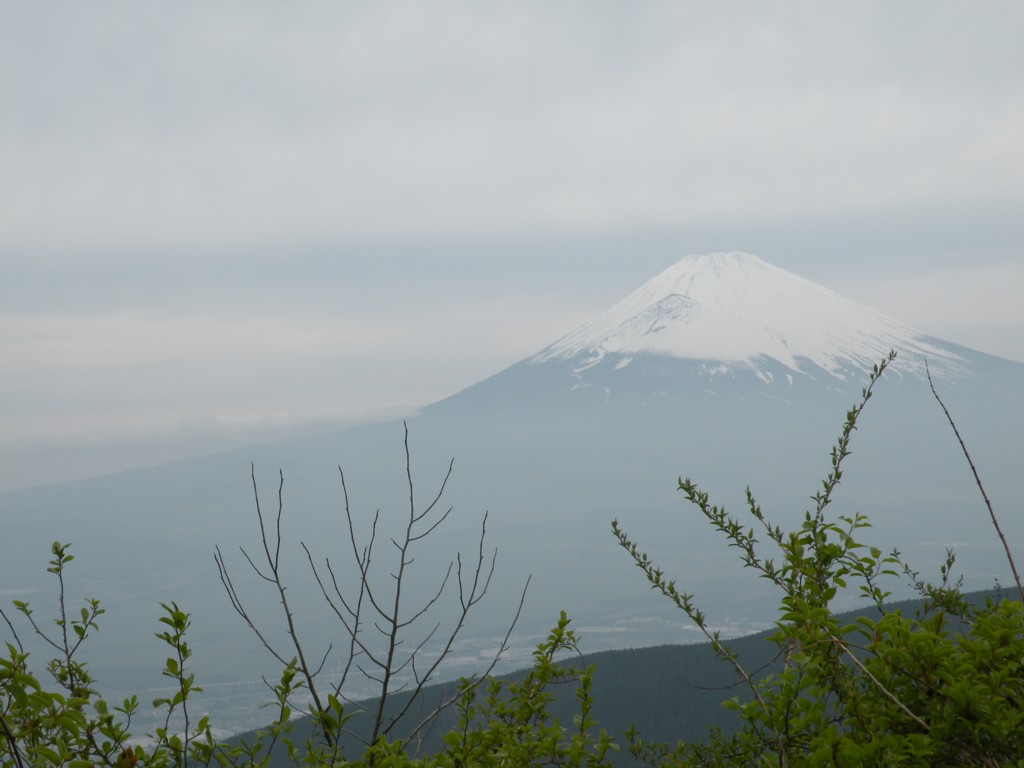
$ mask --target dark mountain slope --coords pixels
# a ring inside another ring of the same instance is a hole
[[[626,744],[623,734],[633,726],[643,740],[674,745],[677,741],[702,742],[712,727],[729,734],[740,726],[739,716],[722,705],[730,699],[749,700],[749,690],[730,665],[719,657],[708,642],[688,645],[672,645],[599,652],[563,661],[577,668],[592,665],[596,668],[592,687],[594,720],[622,746]],[[744,666],[757,680],[782,668],[778,648],[768,641],[769,630],[727,641]],[[433,754],[443,749],[442,736],[457,726],[458,713],[453,707],[441,714],[427,736],[418,742],[419,754]],[[573,715],[579,712],[573,684],[554,686],[555,698],[549,710],[563,727],[571,728]],[[357,714],[351,721],[349,751],[357,753],[367,733],[368,718]],[[422,713],[430,712],[433,704],[454,690],[448,685],[431,687],[425,692]],[[888,607],[908,615],[916,615],[924,604],[919,600],[896,602]],[[876,608],[864,608],[839,615],[840,624],[852,624],[859,615],[878,616]],[[981,604],[988,598],[999,598],[1002,594],[992,590],[967,594],[968,601]],[[299,720],[293,734],[297,743],[304,743],[309,733],[308,720]],[[290,765],[282,750],[271,765],[280,768]],[[524,670],[500,676],[505,681],[522,681]],[[620,751],[617,764],[636,764]],[[378,700],[372,699],[360,703],[374,712]],[[398,696],[392,711],[405,704],[406,698]],[[252,733],[238,735],[238,739],[252,739]],[[951,622],[950,631],[956,631],[957,625]]]

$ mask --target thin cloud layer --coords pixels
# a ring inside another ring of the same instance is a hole
[[[752,3],[724,8],[693,5],[518,5],[495,8],[466,3],[371,6],[309,6],[95,5],[70,9],[31,3],[6,12],[4,104],[15,105],[2,125],[1,243],[19,249],[284,246],[347,239],[485,236],[673,227],[710,222],[793,219],[923,205],[1020,201],[1024,122],[1019,86],[1024,64],[1018,34],[1024,14],[1016,5],[989,6],[985,13],[949,4],[790,5],[770,12]]]

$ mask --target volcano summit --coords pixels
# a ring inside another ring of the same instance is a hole
[[[960,363],[959,356],[917,332],[860,304],[748,254],[735,252],[688,256],[655,277],[608,310],[534,356],[534,362],[562,359],[575,361],[580,371],[613,357],[615,367],[625,367],[635,354],[650,354],[690,360],[713,361],[760,371],[759,360],[772,360],[799,374],[816,367],[844,380],[851,371],[862,373],[892,349],[900,350],[902,368],[919,370],[923,359],[940,368]]]

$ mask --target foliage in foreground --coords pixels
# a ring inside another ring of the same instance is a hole
[[[711,733],[703,744],[653,745],[631,730],[621,748],[641,764],[676,766],[786,765],[1024,765],[1024,608],[1020,599],[991,600],[981,607],[966,603],[951,575],[955,557],[950,553],[938,585],[927,584],[894,552],[887,554],[860,541],[869,523],[863,515],[827,517],[859,415],[892,356],[874,369],[860,403],[850,411],[831,457],[831,467],[799,529],[787,532],[772,524],[747,490],[749,521],[743,522],[712,503],[696,484],[680,479],[679,488],[740,555],[744,565],[779,588],[780,608],[772,641],[777,645],[782,671],[765,676],[747,668],[710,627],[702,610],[613,522],[613,532],[651,583],[695,623],[747,687],[745,696],[730,703],[744,723],[736,734]],[[71,559],[67,546],[55,542],[50,569],[60,584],[56,633],[43,631],[26,602],[13,604],[32,629],[54,649],[46,684],[33,672],[12,621],[0,611],[12,638],[0,663],[0,762],[5,767],[64,765],[77,767],[266,766],[271,747],[282,744],[295,765],[408,766],[531,765],[608,766],[619,748],[591,717],[593,669],[556,664],[556,654],[576,649],[576,640],[565,614],[534,654],[534,665],[522,681],[464,680],[458,701],[458,726],[444,736],[444,749],[434,756],[409,757],[401,740],[382,738],[358,755],[342,755],[337,748],[350,713],[336,696],[318,714],[319,737],[298,745],[291,740],[293,699],[306,685],[295,660],[287,664],[273,689],[276,718],[248,744],[216,744],[206,717],[192,723],[188,710],[190,695],[199,690],[188,668],[188,615],[175,604],[165,605],[158,637],[170,649],[163,674],[175,681],[175,695],[152,703],[165,714],[164,724],[143,740],[131,735],[131,719],[140,707],[136,698],[112,705],[104,701],[77,654],[103,611],[95,600],[74,613],[64,603],[64,573]],[[903,574],[926,599],[924,611],[912,617],[888,608],[883,579]],[[842,625],[831,608],[839,591],[855,587],[878,608],[877,616]],[[551,716],[554,685],[573,685],[578,709],[570,724]]]
[[[738,735],[713,737],[707,745],[684,745],[673,750],[633,741],[634,753],[657,761],[681,765],[752,765],[935,766],[1024,764],[1024,609],[1020,600],[987,601],[983,607],[970,606],[950,579],[955,557],[950,552],[938,587],[926,583],[894,552],[887,555],[859,540],[869,523],[862,514],[829,519],[825,513],[840,482],[852,435],[874,386],[894,355],[875,367],[859,404],[849,411],[838,442],[831,452],[831,467],[798,531],[784,531],[770,523],[748,488],[746,501],[752,527],[709,502],[708,495],[687,479],[680,479],[679,488],[739,553],[745,566],[774,584],[780,592],[780,609],[773,637],[783,664],[783,671],[758,680],[708,625],[704,614],[687,593],[679,590],[614,521],[612,530],[651,584],[690,618],[746,684],[748,699],[732,703],[745,723]],[[926,599],[923,613],[912,618],[886,609],[882,578],[904,573]],[[863,617],[843,627],[830,606],[840,591],[854,586],[878,608],[878,619]],[[759,534],[774,548],[773,556],[766,555]]]

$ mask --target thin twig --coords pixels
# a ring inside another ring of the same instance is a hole
[[[467,691],[477,687],[490,676],[504,653],[509,647],[509,639],[520,618],[524,605],[527,592],[532,576],[528,576],[521,594],[516,612],[496,653],[485,670],[465,687],[457,687],[457,694],[441,701],[426,717],[425,716],[405,738],[408,743],[419,736],[425,727],[430,728],[440,712],[455,702]]]
[[[941,407],[955,434],[975,479],[989,513],[994,527],[1002,543],[1016,584],[1022,600],[1024,602],[1024,587],[1018,574],[1013,556],[1007,541],[1002,531],[996,515],[978,473],[974,463],[954,421],[948,409],[938,394],[935,387],[926,360],[925,364],[927,377],[932,393]]]
[[[6,720],[3,716],[3,712],[0,712],[0,725],[2,727],[12,755],[18,768],[24,768],[24,763],[17,742],[8,725]]]
[[[10,620],[1,607],[0,609],[0,615],[9,628],[11,633],[20,653],[24,653],[24,649],[18,633]]]
[[[921,726],[925,732],[930,732],[930,726],[913,712],[881,683],[848,648],[845,643],[835,636],[830,636],[831,641],[838,645],[843,651],[882,693],[902,710],[912,719]]]

